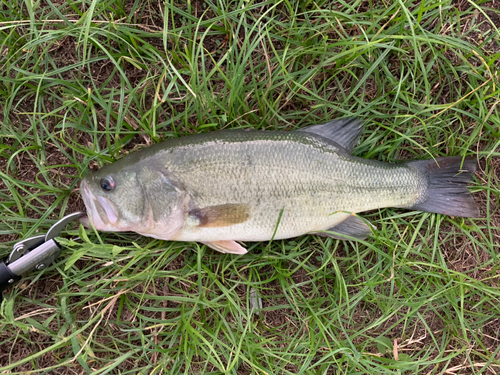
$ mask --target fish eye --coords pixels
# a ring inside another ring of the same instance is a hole
[[[103,191],[110,191],[115,187],[115,183],[111,176],[109,176],[102,178],[100,181],[100,185]]]

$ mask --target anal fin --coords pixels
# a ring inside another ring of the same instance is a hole
[[[222,240],[224,241],[202,242],[202,243],[213,249],[222,253],[239,254],[239,255],[247,253],[247,250],[236,242],[237,241],[226,240]]]
[[[323,232],[318,232],[310,233],[342,240],[351,240],[345,236],[353,237],[357,239],[362,240],[372,234],[372,231],[369,225],[368,225],[359,217],[354,215],[350,215],[347,219],[336,225],[332,227],[327,229]]]

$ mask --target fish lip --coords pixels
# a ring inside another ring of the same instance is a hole
[[[82,198],[86,207],[87,215],[80,218],[80,222],[86,227],[91,229],[92,225],[95,229],[103,231],[116,230],[116,228],[112,225],[116,223],[117,219],[117,215],[114,215],[116,219],[112,224],[108,217],[103,217],[98,209],[98,204],[100,209],[108,215],[108,211],[117,213],[116,209],[115,207],[113,211],[110,207],[110,205],[103,207],[100,201],[91,191],[85,177],[80,184],[80,190]],[[106,200],[110,200],[106,198]]]
[[[85,178],[80,182],[80,190],[81,196],[84,202],[86,210],[86,215],[81,217],[79,220],[86,228],[91,228],[91,221],[94,222],[91,212],[94,207],[93,201],[94,197],[89,188]]]
[[[97,200],[103,210],[105,211],[106,215],[106,220],[113,224],[113,225],[117,223],[118,219],[118,210],[117,210],[115,205],[112,203],[110,199],[102,196],[96,196]]]
[[[85,228],[89,229],[91,228],[90,219],[88,215],[86,214],[82,216],[79,219],[80,224],[82,224]]]

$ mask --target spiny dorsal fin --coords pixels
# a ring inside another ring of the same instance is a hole
[[[309,234],[316,234],[342,240],[351,240],[343,235],[347,235],[347,236],[362,240],[372,234],[372,231],[369,225],[366,224],[359,216],[351,215],[345,220],[333,227],[326,229],[325,232],[315,232]]]
[[[245,222],[249,217],[249,206],[244,204],[222,204],[224,205],[211,206],[203,208],[195,208],[189,211],[189,215],[199,220],[198,226],[203,227],[224,227]]]
[[[335,142],[344,148],[350,153],[358,143],[363,129],[363,125],[360,121],[353,117],[349,117],[347,118],[336,119],[327,123],[309,126],[298,130],[298,131],[316,134]]]

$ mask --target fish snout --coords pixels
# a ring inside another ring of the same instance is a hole
[[[104,231],[117,230],[116,225],[118,221],[118,211],[115,205],[109,198],[94,194],[91,189],[85,177],[80,184],[80,190],[82,198],[86,207],[87,215],[81,218],[80,221],[85,227],[90,228],[91,226],[91,222],[96,229]]]

